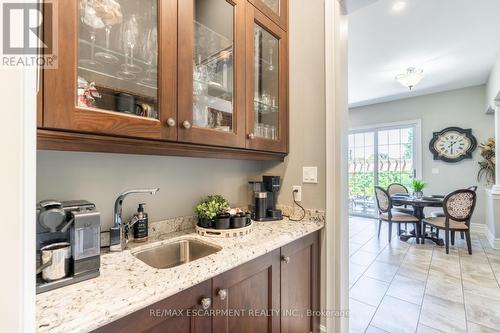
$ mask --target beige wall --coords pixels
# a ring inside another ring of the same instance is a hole
[[[193,207],[201,196],[216,193],[222,194],[231,204],[247,204],[247,182],[250,177],[261,173],[261,162],[173,157],[86,153],[40,151],[38,155],[37,199],[53,198],[58,200],[83,199],[96,203],[98,210],[102,213],[101,221],[104,231],[111,226],[114,201],[119,193],[129,188],[159,187],[160,191],[154,196],[146,194],[128,196],[124,202],[124,216],[131,216],[137,208],[137,204],[143,202],[147,203],[146,208],[152,222],[168,218],[193,214]]]
[[[302,203],[309,208],[326,209],[326,173],[325,166],[326,162],[325,129],[325,83],[324,50],[324,1],[316,0],[295,0],[289,2],[290,28],[290,39],[289,43],[290,63],[289,93],[290,109],[290,153],[285,162],[278,164],[270,162],[264,163],[264,172],[271,174],[277,174],[283,177],[282,188],[279,198],[279,202],[285,204],[292,204],[292,185],[302,185]],[[318,184],[302,184],[302,166],[318,166]]]
[[[485,97],[486,91],[485,86],[474,87],[406,99],[356,108],[349,110],[349,120],[351,128],[375,124],[418,119],[422,119],[422,139],[423,179],[429,184],[425,192],[430,194],[447,193],[455,189],[462,188],[478,184],[476,179],[478,168],[478,162],[480,158],[478,149],[474,152],[473,159],[469,159],[453,164],[433,160],[433,156],[429,150],[428,145],[433,133],[449,126],[456,126],[466,128],[472,128],[474,134],[479,142],[483,142],[488,138],[494,135],[494,116],[485,114]],[[481,185],[478,191],[478,200],[473,219],[474,223],[485,223],[485,187]],[[432,168],[439,168],[439,174],[432,174]]]
[[[500,53],[497,58],[496,62],[493,68],[486,86],[487,108],[490,107],[495,110],[495,104],[494,100],[497,98],[500,99]]]

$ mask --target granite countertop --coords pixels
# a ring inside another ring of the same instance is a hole
[[[294,222],[287,220],[271,222],[255,222],[253,231],[246,236],[228,239],[210,238],[197,235],[192,229],[162,235],[151,240],[147,243],[122,252],[106,253],[101,255],[101,268],[99,277],[38,295],[36,299],[36,313],[37,331],[42,332],[87,332],[102,326],[218,275],[273,250],[320,229],[324,226],[324,214],[323,217],[308,216],[304,221]],[[183,265],[167,269],[154,269],[133,256],[132,252],[163,242],[168,242],[174,238],[193,238],[223,246],[219,252]]]

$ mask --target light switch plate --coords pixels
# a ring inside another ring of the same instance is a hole
[[[439,174],[440,172],[439,173],[439,168],[432,168],[431,173],[435,175]]]
[[[303,167],[303,183],[318,183],[317,168],[318,167]]]

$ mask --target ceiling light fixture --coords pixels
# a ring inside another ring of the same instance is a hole
[[[395,12],[400,12],[404,10],[406,8],[407,4],[405,1],[398,1],[393,4],[392,9]]]
[[[410,90],[418,84],[424,77],[423,70],[418,68],[411,67],[407,69],[406,73],[397,75],[395,78],[400,84],[406,87]]]

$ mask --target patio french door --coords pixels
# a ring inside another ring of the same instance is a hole
[[[408,122],[389,125],[351,130],[349,134],[348,161],[349,183],[349,210],[350,215],[375,216],[377,211],[374,195],[374,186],[378,185],[386,189],[389,184],[396,182],[400,183],[409,188],[412,178],[420,176],[420,127],[419,122]]]

